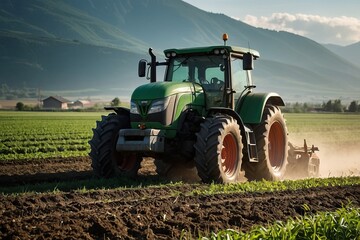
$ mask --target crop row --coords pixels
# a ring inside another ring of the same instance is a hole
[[[61,148],[59,149],[55,147],[36,148],[32,149],[22,149],[24,148],[17,149],[13,149],[4,151],[4,153],[0,153],[0,160],[12,160],[35,159],[58,158],[85,156],[87,156],[89,152],[87,146],[77,145],[79,146],[71,146],[67,148]]]
[[[89,151],[88,138],[82,139],[58,140],[29,141],[10,141],[4,143],[0,142],[0,155],[2,160],[21,159],[25,159],[32,158],[30,159],[39,158],[43,158],[48,157],[49,152],[53,157],[58,156],[62,156],[65,152],[70,156],[82,156],[86,155]]]
[[[322,212],[315,215],[310,215],[289,220],[285,222],[279,221],[272,225],[266,227],[262,226],[255,226],[253,229],[246,233],[236,231],[230,229],[221,231],[217,233],[213,233],[210,237],[199,237],[199,239],[207,240],[226,239],[232,240],[233,239],[243,240],[258,239],[285,239],[289,240],[302,239],[359,239],[360,235],[360,208],[348,206],[348,207],[341,208],[334,212]],[[184,231],[184,236],[180,239],[187,239]],[[306,206],[303,207],[306,211]]]
[[[92,135],[88,134],[64,134],[58,133],[60,134],[52,133],[54,134],[40,135],[33,135],[28,137],[23,135],[21,136],[7,136],[3,137],[0,139],[0,143],[19,142],[25,143],[31,141],[45,141],[64,140],[84,139],[87,139]]]
[[[87,151],[89,148],[84,144],[79,145],[81,144],[74,145],[72,144],[59,146],[55,146],[48,144],[47,145],[38,147],[37,146],[25,147],[21,146],[17,147],[0,147],[0,154],[5,154],[3,155],[12,154],[21,154],[36,153],[40,152],[45,153],[50,152],[54,152],[75,151]]]

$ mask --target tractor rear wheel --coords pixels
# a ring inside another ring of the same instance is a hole
[[[280,110],[277,106],[270,105],[266,105],[263,115],[262,122],[258,125],[254,127],[254,131],[256,139],[258,156],[258,163],[250,163],[246,165],[245,174],[248,180],[261,180],[263,179],[273,181],[282,179],[284,176],[286,168],[288,151],[288,146],[287,129],[285,120]]]
[[[214,181],[220,183],[238,182],[238,181],[243,180],[241,170],[241,165],[243,154],[242,152],[243,148],[242,140],[239,126],[236,120],[230,116],[224,115],[218,115],[211,118],[207,118],[201,125],[201,129],[197,134],[197,140],[195,144],[195,163],[199,176],[203,182],[209,183]]]
[[[92,160],[92,167],[96,176],[106,178],[113,177],[117,175],[124,175],[130,177],[135,177],[139,169],[142,158],[134,154],[126,154],[116,151],[116,143],[118,138],[118,134],[120,129],[130,128],[130,121],[128,115],[120,115],[112,113],[107,116],[102,116],[102,120],[97,122],[97,126],[93,130],[93,138],[89,142],[91,149],[90,156]]]

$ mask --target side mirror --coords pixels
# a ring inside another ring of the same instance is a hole
[[[145,77],[146,73],[146,71],[147,61],[143,59],[139,61],[138,68],[138,76],[141,77]]]
[[[252,54],[248,52],[249,53],[244,53],[243,56],[243,70],[252,70],[254,69],[253,62],[253,58]]]

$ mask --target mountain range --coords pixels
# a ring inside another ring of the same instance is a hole
[[[230,36],[228,44],[253,48],[260,52],[260,59],[255,62],[254,77],[257,91],[278,92],[287,102],[296,101],[310,101],[315,102],[338,98],[348,101],[359,100],[360,84],[360,62],[358,58],[360,51],[360,43],[344,47],[332,45],[322,45],[310,39],[287,32],[256,28],[222,14],[206,12],[180,0],[4,0],[0,0],[0,84],[5,84],[11,88],[37,88],[43,91],[58,92],[65,96],[117,96],[128,98],[135,87],[147,81],[137,77],[137,61],[143,58],[149,59],[147,52],[151,46],[160,60],[164,59],[163,50],[169,48],[195,47],[222,44],[221,34],[226,33]],[[159,73],[158,80],[162,80]]]

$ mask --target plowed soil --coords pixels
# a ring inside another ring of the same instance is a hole
[[[306,214],[303,207],[305,203],[310,209],[307,214],[323,211],[332,211],[350,202],[355,206],[360,206],[360,186],[314,188],[294,191],[285,191],[274,193],[252,193],[204,195],[189,195],[190,190],[202,188],[201,184],[183,184],[178,186],[164,187],[145,187],[136,189],[114,190],[102,190],[82,192],[78,191],[51,193],[33,193],[14,195],[0,195],[0,239],[178,239],[184,230],[196,237],[199,232],[207,233],[228,228],[245,231],[257,224],[261,225]],[[85,157],[78,158],[0,162],[0,186],[17,186],[27,183],[37,184],[52,181],[70,181],[92,178],[89,159]],[[154,168],[150,161],[144,161],[140,174],[144,177],[155,175]]]

